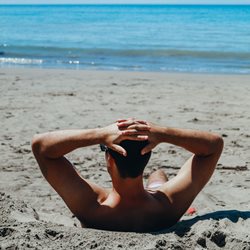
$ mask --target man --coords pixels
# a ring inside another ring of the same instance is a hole
[[[33,152],[44,176],[65,202],[74,215],[87,227],[109,230],[145,232],[160,230],[174,225],[181,217],[189,207],[197,195],[208,181],[213,173],[223,148],[223,141],[220,136],[212,133],[192,130],[163,127],[155,124],[129,118],[130,119],[119,120],[114,124],[106,127],[94,129],[57,131],[34,136],[32,143]],[[113,187],[111,190],[103,188],[81,177],[64,155],[78,148],[89,146],[101,143],[106,155],[107,168],[112,180]],[[149,178],[147,188],[144,189],[142,176],[144,168],[149,160],[151,151],[160,143],[170,143],[184,148],[193,154],[181,168],[177,175],[169,181],[163,171],[159,170],[153,173]]]

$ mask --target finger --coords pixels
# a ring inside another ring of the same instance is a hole
[[[125,139],[126,140],[143,141],[148,140],[148,136],[146,135],[136,135],[132,136],[126,136]]]
[[[135,129],[131,129],[127,130],[124,130],[120,133],[123,135],[147,135],[148,133],[149,132],[145,130],[139,131]]]
[[[144,120],[137,120],[134,118],[130,118],[126,119],[119,119],[115,122],[120,122],[118,123],[123,122],[130,121],[134,121],[135,123],[148,124],[148,122]]]
[[[122,122],[126,121],[132,118],[128,118],[126,119],[119,119],[115,121],[119,123]]]
[[[139,135],[138,134],[137,139],[142,140],[148,140],[148,135]]]
[[[151,127],[149,125],[141,124],[133,124],[129,126],[128,125],[128,129],[134,129],[142,131],[145,130],[149,131]]]
[[[141,154],[143,155],[151,151],[151,150],[156,146],[152,144],[148,144],[147,146],[142,149]]]
[[[116,125],[120,128],[121,127],[126,127],[131,125],[135,123],[133,120],[126,120],[128,121],[121,122]]]
[[[135,118],[131,117],[125,119],[123,119],[125,118],[116,120],[116,122],[122,122],[130,120],[135,120]]]
[[[148,122],[144,120],[136,120],[137,123],[146,124],[148,125]]]
[[[131,120],[127,120],[119,122],[118,121],[117,127],[118,125],[119,129],[130,126],[134,124],[142,125],[150,127],[148,123],[145,121],[141,120],[129,119]]]
[[[111,147],[111,149],[112,149],[120,154],[124,156],[127,156],[127,154],[126,150],[119,145],[115,144],[114,143]]]

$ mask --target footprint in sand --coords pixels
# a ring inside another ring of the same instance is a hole
[[[226,244],[225,239],[226,241],[226,234],[220,231],[217,231],[213,233],[210,239],[213,242],[219,247],[224,247]]]
[[[0,237],[6,237],[12,235],[12,234],[15,230],[11,228],[5,227],[1,228],[0,229]]]

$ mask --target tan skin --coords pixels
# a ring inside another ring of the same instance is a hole
[[[197,195],[208,181],[213,173],[223,148],[223,141],[221,137],[213,133],[191,130],[162,127],[154,124],[129,118],[130,119],[118,120],[115,124],[99,129],[57,131],[34,136],[32,143],[32,149],[42,172],[46,179],[62,198],[75,216],[87,227],[109,230],[145,232],[158,230],[169,227],[176,223],[189,207]],[[170,143],[184,148],[193,154],[181,168],[177,175],[168,182],[165,174],[160,170],[155,172],[149,177],[148,186],[153,182],[159,182],[163,184],[159,188],[152,190],[144,188],[142,175],[135,178],[121,178],[114,160],[110,154],[106,153],[107,168],[112,180],[113,188],[109,190],[101,187],[81,177],[77,171],[64,155],[78,148],[102,143],[122,154],[126,155],[126,151],[118,144],[124,139],[129,140],[148,140],[149,144],[142,150],[142,154],[150,151],[161,143]]]

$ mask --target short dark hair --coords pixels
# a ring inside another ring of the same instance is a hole
[[[139,141],[125,140],[120,143],[120,144],[126,151],[128,156],[124,156],[113,150],[109,148],[108,147],[108,151],[112,157],[113,157],[119,172],[120,176],[123,178],[135,178],[142,174],[146,165],[147,165],[151,155],[151,151],[143,155],[142,156],[141,151],[149,142],[147,141]]]

